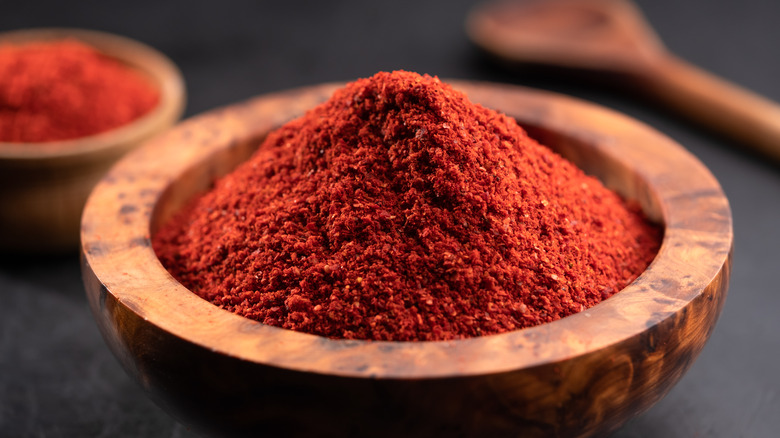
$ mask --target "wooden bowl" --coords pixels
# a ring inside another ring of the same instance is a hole
[[[188,199],[247,158],[267,132],[329,97],[335,85],[325,85],[265,96],[189,120],[126,157],[100,182],[87,203],[82,224],[83,275],[91,308],[109,347],[127,370],[160,406],[184,423],[199,430],[222,435],[383,436],[583,436],[609,432],[661,399],[689,368],[712,331],[725,300],[731,264],[732,232],[730,207],[716,180],[700,162],[669,138],[623,115],[566,97],[509,86],[453,82],[474,101],[514,116],[528,131],[624,195],[638,200],[650,217],[665,224],[665,237],[657,258],[635,282],[611,298],[587,310],[555,322],[504,334],[444,342],[393,342],[334,340],[265,325],[220,309],[190,292],[167,273],[150,247],[150,234]]]
[[[147,139],[173,125],[181,116],[185,101],[184,83],[180,72],[168,58],[150,47],[126,38],[101,32],[72,29],[30,29],[0,34],[0,44],[56,40],[71,38],[79,40],[117,59],[147,76],[160,89],[160,102],[151,112],[128,124],[108,132],[72,140],[40,143],[16,143],[0,142],[0,252],[56,252],[77,249],[82,209],[90,192],[96,183],[121,156]]]

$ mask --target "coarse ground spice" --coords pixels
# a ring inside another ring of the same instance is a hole
[[[218,306],[262,323],[334,338],[407,341],[453,339],[500,333],[552,321],[588,308],[620,290],[639,275],[656,255],[660,242],[660,230],[647,222],[640,212],[567,161],[527,136],[513,119],[473,103],[437,78],[399,71],[361,79],[336,92],[330,100],[267,136],[251,159],[225,177],[166,224],[153,236],[153,245],[162,263],[183,285]]]
[[[148,80],[135,71],[116,60],[76,40],[65,39],[58,41],[0,45],[0,141],[32,143],[74,139],[104,132],[126,124],[144,115],[157,105],[160,93]]]

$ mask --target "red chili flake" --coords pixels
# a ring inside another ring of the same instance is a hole
[[[264,323],[334,338],[407,341],[455,339],[500,333],[553,321],[595,305],[630,283],[646,268],[659,249],[661,230],[647,222],[641,211],[529,136],[513,119],[473,103],[437,78],[399,71],[361,79],[336,92],[331,99],[267,136],[251,160],[217,182],[213,190],[192,202],[153,236],[154,248],[166,268],[188,289],[221,307]],[[210,216],[215,211],[233,211],[237,214]]]

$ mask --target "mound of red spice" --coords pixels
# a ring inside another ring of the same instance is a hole
[[[0,142],[43,142],[74,139],[104,132],[126,124],[145,114],[157,105],[160,93],[148,80],[135,71],[116,60],[76,40],[0,45]]]
[[[267,324],[334,338],[408,341],[453,339],[500,333],[552,321],[583,310],[618,292],[646,268],[659,248],[660,233],[639,212],[578,168],[527,136],[514,120],[475,104],[437,78],[399,71],[356,81],[336,92],[330,100],[267,136],[253,157],[162,227],[152,241],[162,263],[186,287],[220,307]]]

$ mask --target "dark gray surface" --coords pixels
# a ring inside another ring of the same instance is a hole
[[[334,80],[348,80],[391,69],[405,69],[447,77],[509,82],[563,92],[615,108],[650,124],[685,145],[711,169],[724,188],[732,205],[736,237],[733,275],[727,304],[712,338],[690,371],[665,399],[615,433],[614,437],[771,437],[780,429],[780,334],[780,296],[776,287],[780,241],[780,167],[736,150],[735,144],[709,135],[660,110],[612,92],[581,82],[525,73],[509,73],[487,62],[463,35],[462,20],[472,1],[418,1],[258,2],[249,1],[191,2],[134,1],[120,4],[102,1],[71,2],[3,0],[0,4],[0,31],[29,27],[62,26],[103,30],[139,39],[168,54],[181,68],[189,87],[188,116],[271,91]],[[186,437],[195,435],[154,405],[123,371],[104,344],[89,313],[80,278],[77,254],[56,257],[19,258],[13,255],[0,258],[0,437]],[[780,102],[780,2],[773,0],[715,1],[711,0],[661,1],[643,0],[638,3],[669,48],[683,58]]]

